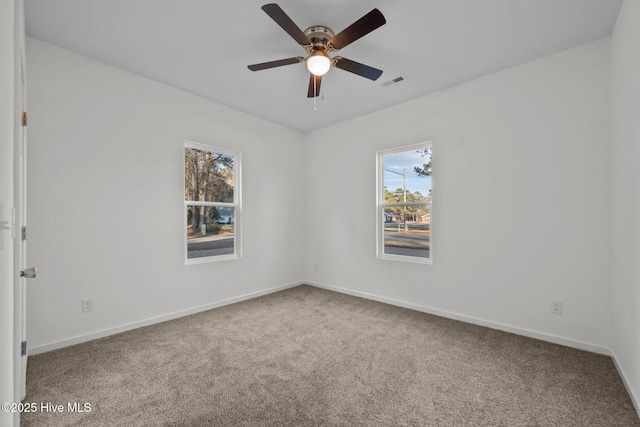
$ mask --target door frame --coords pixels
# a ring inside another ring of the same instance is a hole
[[[27,160],[26,77],[24,0],[15,0],[15,58],[14,111],[15,115],[14,124],[14,212],[14,289],[14,394],[16,402],[22,401],[26,394],[26,379],[27,359],[26,344],[27,340],[26,331],[26,279],[21,276],[21,272],[26,269],[27,255],[26,235],[22,232],[26,229],[27,177]],[[25,343],[24,351],[22,343]]]

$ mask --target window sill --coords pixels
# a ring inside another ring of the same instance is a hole
[[[396,261],[409,263],[430,265],[434,263],[431,258],[422,258],[405,256],[399,255],[379,254],[376,258],[383,260]]]
[[[195,265],[199,264],[212,263],[224,261],[235,260],[242,258],[235,254],[231,255],[227,255],[213,256],[206,257],[190,258],[185,260],[185,265]]]

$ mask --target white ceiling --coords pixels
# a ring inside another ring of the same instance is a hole
[[[27,34],[36,38],[302,132],[308,132],[544,56],[611,35],[622,0],[314,0],[279,0],[278,4],[302,30],[312,25],[326,25],[337,33],[375,7],[385,15],[386,24],[340,51],[339,55],[384,70],[380,79],[374,82],[339,69],[332,69],[323,79],[322,92],[314,111],[314,100],[306,97],[309,75],[303,63],[255,72],[249,71],[246,65],[297,56],[305,56],[305,51],[261,9],[266,0],[26,0]],[[388,86],[382,84],[401,75],[406,81]]]

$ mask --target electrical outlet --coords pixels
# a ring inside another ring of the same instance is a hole
[[[81,302],[82,311],[83,313],[93,311],[93,300],[92,298],[88,298],[86,299],[82,299]]]
[[[561,301],[551,301],[551,313],[556,314],[562,314],[563,312],[563,302]]]

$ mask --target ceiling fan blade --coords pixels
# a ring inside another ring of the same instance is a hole
[[[339,68],[369,79],[374,81],[378,79],[381,75],[383,71],[342,57],[334,57],[335,67]]]
[[[329,40],[329,45],[335,50],[339,50],[374,30],[385,24],[386,21],[382,13],[378,9],[374,9]]]
[[[303,46],[311,45],[311,42],[305,34],[277,4],[272,3],[262,6],[262,9],[296,41]]]
[[[302,62],[306,59],[302,57],[293,57],[290,58],[261,63],[250,65],[247,67],[252,71],[257,71],[276,67],[295,64]]]
[[[322,79],[322,76],[314,76],[316,75],[310,73],[310,78],[308,92],[307,98],[311,98],[319,96]]]

